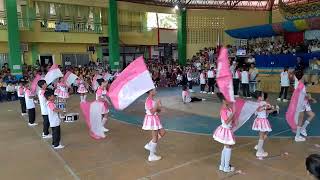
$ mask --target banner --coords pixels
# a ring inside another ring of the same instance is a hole
[[[234,103],[234,108],[235,112],[234,119],[232,126],[232,130],[235,132],[237,130],[250,119],[250,118],[257,110],[259,106],[259,103],[251,101],[246,101],[240,98],[237,98],[235,104]]]
[[[150,90],[155,88],[152,78],[145,64],[142,56],[141,56],[128,65],[128,67],[121,72],[111,85],[109,89],[109,96],[115,108],[119,110],[123,110],[127,107],[142,95]]]
[[[61,77],[63,77],[63,75],[59,68],[58,69],[58,65],[54,64],[53,64],[50,69],[46,75],[44,79],[48,85],[55,81],[57,79]]]
[[[219,58],[218,56],[217,73],[217,83],[220,91],[224,96],[226,100],[230,102],[234,102],[235,101],[234,96],[233,85],[233,81],[232,74],[230,70],[230,63],[228,57],[228,51],[227,49],[223,47],[220,51]]]

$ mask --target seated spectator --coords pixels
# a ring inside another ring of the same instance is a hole
[[[7,99],[8,101],[12,101],[14,98],[14,100],[16,99],[15,95],[16,97],[16,91],[15,86],[12,82],[8,82],[8,84],[6,88]]]
[[[255,58],[252,56],[251,56],[247,59],[247,63],[250,64],[255,63]]]

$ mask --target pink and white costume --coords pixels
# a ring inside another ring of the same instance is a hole
[[[56,95],[60,98],[65,99],[69,98],[68,88],[66,84],[64,83],[59,82],[57,85],[57,88],[54,93]]]
[[[265,101],[260,101],[259,104],[260,107],[264,106],[262,110],[263,111],[256,112],[257,116],[257,117],[254,121],[252,128],[252,130],[256,131],[265,132],[271,132],[272,130],[271,126],[268,119],[267,118],[267,111],[266,113],[267,106],[266,108],[267,104]]]
[[[162,124],[161,123],[160,119],[156,111],[153,115],[150,110],[154,108],[156,105],[156,100],[155,102],[152,98],[148,97],[146,100],[145,104],[146,114],[145,116],[143,125],[142,129],[145,130],[159,130],[163,128]]]
[[[83,80],[77,80],[78,87],[77,91],[78,93],[83,94],[88,92],[85,86],[85,84]]]
[[[106,101],[107,94],[107,90],[105,90],[100,86],[99,86],[96,92],[96,100],[104,104],[102,104],[103,106],[103,111],[102,109],[103,114],[107,114],[109,112],[107,100]],[[104,99],[106,100],[101,100],[101,98]]]
[[[307,111],[308,112],[312,111],[311,107],[309,103],[309,100],[306,98],[305,97],[303,104],[303,110],[302,108],[301,112]]]
[[[226,145],[234,145],[235,143],[235,139],[234,134],[232,130],[232,121],[227,124],[225,123],[229,117],[232,113],[232,110],[226,107],[222,107],[220,111],[221,121],[222,124],[214,131],[213,136],[214,140]]]

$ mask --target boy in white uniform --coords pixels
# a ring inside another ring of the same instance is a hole
[[[47,105],[47,101],[44,95],[45,91],[46,91],[47,85],[45,80],[40,80],[38,81],[38,85],[41,89],[38,92],[38,96],[41,112],[43,119],[43,129],[42,138],[47,139],[52,138],[52,136],[53,135],[49,134],[49,129],[50,125],[48,115]]]
[[[35,109],[34,96],[33,92],[31,91],[29,86],[31,85],[27,84],[25,88],[25,96],[26,108],[28,111],[29,122],[28,125],[31,126],[35,126],[39,124],[35,123],[35,119],[36,115]]]
[[[280,77],[281,90],[279,96],[277,100],[280,101],[281,101],[281,98],[284,93],[283,103],[284,102],[288,102],[287,97],[288,90],[290,85],[289,75],[288,71],[288,67],[285,67],[283,72],[281,72]]]
[[[59,117],[58,113],[63,113],[63,110],[56,107],[55,103],[54,102],[55,98],[54,93],[52,90],[47,90],[44,94],[47,100],[47,104],[48,116],[50,124],[50,126],[52,129],[52,145],[54,149],[61,149],[65,147],[60,143],[61,137],[60,125],[61,121]]]

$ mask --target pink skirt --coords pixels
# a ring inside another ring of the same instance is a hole
[[[80,85],[77,90],[78,93],[83,94],[88,92],[84,85]]]
[[[230,145],[234,145],[235,143],[235,138],[232,130],[228,128],[225,128],[221,126],[220,126],[214,131],[213,136],[214,140],[215,140],[223,144]]]
[[[57,96],[60,98],[65,99],[69,98],[69,94],[70,93],[66,92],[59,90],[59,92]]]
[[[145,130],[158,130],[163,128],[162,124],[161,123],[160,119],[158,115],[145,115],[144,121],[142,129]]]
[[[256,131],[265,132],[270,132],[272,131],[271,126],[268,119],[264,118],[256,118],[254,121],[252,128],[252,130]]]

